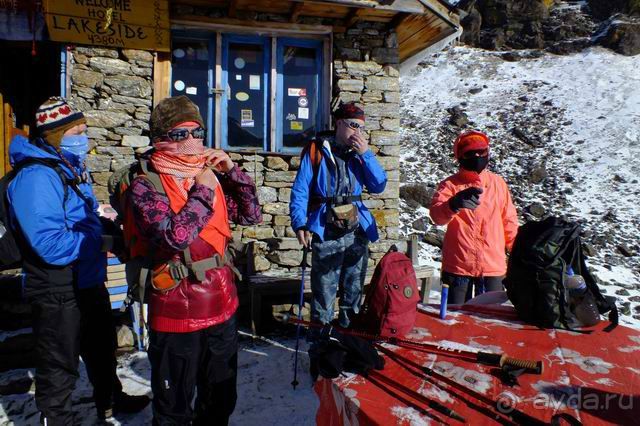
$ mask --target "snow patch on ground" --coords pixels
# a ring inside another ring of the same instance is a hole
[[[285,418],[287,424],[304,425],[315,425],[315,415],[319,405],[318,398],[313,390],[310,376],[306,342],[302,341],[298,367],[298,386],[295,391],[291,387],[295,340],[291,338],[274,339],[256,338],[253,342],[245,333],[241,332],[241,344],[238,363],[238,399],[236,408],[229,424],[233,426],[258,424],[263,425],[280,425]],[[123,384],[125,392],[132,394],[150,394],[150,368],[146,353],[137,352],[132,354],[126,354],[119,357],[117,373]],[[39,425],[39,416],[35,404],[33,391],[26,394],[0,396],[0,425],[33,426]],[[73,396],[73,407],[79,425],[86,426],[99,424],[91,398],[92,390],[83,363]],[[120,416],[112,421],[113,425],[135,425],[150,424],[153,416],[149,405],[143,412],[134,415]],[[33,377],[34,369],[8,371],[0,374],[0,384],[24,377]]]

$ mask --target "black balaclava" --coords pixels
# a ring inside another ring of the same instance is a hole
[[[489,155],[480,157],[476,156],[469,158],[461,158],[459,161],[461,168],[478,173],[482,172],[487,166],[489,161]]]

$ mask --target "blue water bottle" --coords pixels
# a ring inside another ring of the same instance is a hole
[[[445,319],[446,315],[447,305],[449,286],[448,284],[442,284],[441,298],[440,309],[440,319]]]

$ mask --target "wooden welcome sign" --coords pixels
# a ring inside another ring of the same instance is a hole
[[[169,51],[170,41],[170,30],[168,4],[168,0],[46,0],[45,5],[46,22],[50,37],[54,41],[113,47],[161,51]]]

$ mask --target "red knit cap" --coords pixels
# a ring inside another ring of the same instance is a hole
[[[454,156],[459,159],[468,151],[481,150],[488,149],[489,147],[490,141],[487,135],[479,131],[472,130],[461,133],[456,140],[454,144]]]
[[[357,119],[365,121],[364,111],[354,103],[350,102],[351,103],[341,103],[335,111],[334,116],[335,120],[348,119]]]

